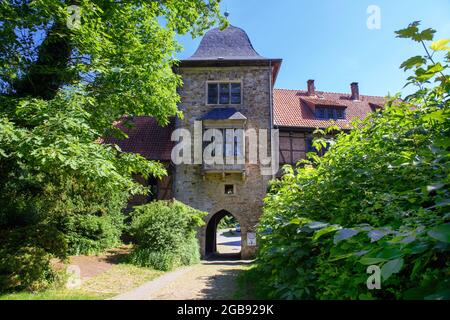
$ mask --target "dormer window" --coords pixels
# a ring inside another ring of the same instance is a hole
[[[227,104],[231,104],[235,105],[237,104],[241,104],[241,83],[231,82],[218,82],[216,83],[212,82],[208,83],[207,90],[207,104],[220,104],[224,105]]]
[[[320,107],[316,107],[315,110],[315,115],[317,119],[322,119],[326,120],[335,119],[333,120],[341,119],[345,119],[345,109],[343,108],[332,108]]]

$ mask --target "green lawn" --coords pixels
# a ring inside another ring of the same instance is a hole
[[[111,295],[84,291],[79,289],[75,290],[61,289],[59,290],[48,290],[46,291],[33,293],[29,292],[21,292],[5,294],[0,295],[0,300],[102,300],[110,297]]]
[[[78,289],[54,289],[35,293],[27,292],[21,292],[4,294],[0,294],[0,300],[103,300],[131,290],[136,287],[161,275],[164,272],[148,268],[135,266],[127,264],[118,264],[101,274],[86,280]]]

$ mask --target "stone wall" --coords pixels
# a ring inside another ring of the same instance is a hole
[[[245,166],[245,176],[237,173],[229,173],[224,175],[215,173],[204,174],[201,165],[180,165],[176,167],[176,173],[174,183],[174,194],[175,198],[195,208],[209,213],[205,220],[207,224],[212,216],[221,210],[225,210],[232,214],[239,222],[241,226],[242,246],[242,258],[249,258],[254,255],[256,248],[247,246],[247,233],[255,231],[255,227],[262,212],[263,199],[266,193],[268,181],[273,177],[261,175],[259,164],[247,164]],[[181,98],[180,108],[184,113],[184,119],[177,121],[177,128],[187,128],[193,133],[193,122],[216,106],[206,105],[206,81],[242,81],[242,105],[231,105],[248,118],[245,129],[271,129],[270,82],[271,73],[268,67],[223,67],[221,68],[181,68],[180,73],[183,78],[184,85],[179,91]],[[205,226],[199,230],[199,237],[202,255],[205,255]],[[225,184],[233,184],[235,188],[235,195],[226,195],[224,191]],[[246,146],[246,152],[248,160],[248,146]],[[219,105],[216,107],[227,107],[227,105]]]

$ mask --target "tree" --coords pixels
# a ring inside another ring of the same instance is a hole
[[[303,161],[295,168],[287,166],[281,179],[273,182],[265,201],[264,211],[259,228],[259,243],[257,279],[263,279],[260,288],[271,297],[291,299],[450,299],[450,282],[448,278],[450,245],[450,82],[449,69],[450,55],[449,38],[432,42],[435,31],[431,29],[420,30],[418,21],[395,33],[401,38],[407,38],[420,43],[425,49],[424,56],[416,56],[405,61],[400,67],[414,72],[408,79],[408,85],[416,85],[418,90],[404,99],[390,97],[383,109],[372,113],[364,121],[356,121],[351,132],[338,134],[323,158],[311,153],[311,159]],[[367,285],[370,273],[378,268],[382,279],[381,290],[370,290]],[[319,148],[327,145],[322,138],[314,145]],[[327,130],[337,130],[332,126]]]
[[[121,153],[119,147],[99,143],[105,135],[127,136],[113,125],[120,117],[146,115],[155,117],[162,125],[167,124],[170,116],[182,116],[176,107],[179,100],[176,90],[181,84],[180,78],[171,71],[176,62],[175,52],[180,49],[174,35],[190,33],[194,38],[215,23],[225,23],[219,12],[219,1],[188,0],[184,1],[168,0],[151,1],[75,0],[12,0],[0,2],[0,239],[4,260],[0,261],[0,287],[30,285],[44,273],[21,282],[14,274],[18,272],[7,259],[19,261],[19,252],[29,253],[28,247],[37,247],[48,258],[54,253],[63,258],[68,251],[47,242],[28,240],[24,238],[31,234],[42,236],[29,230],[64,232],[66,241],[91,244],[101,238],[107,246],[117,240],[121,223],[120,213],[130,195],[148,191],[132,179],[134,174],[159,177],[166,173],[162,165],[145,159],[141,155]],[[91,234],[88,242],[74,239],[79,233]]]

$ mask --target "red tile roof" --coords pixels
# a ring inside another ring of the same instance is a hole
[[[374,111],[374,108],[382,106],[385,102],[385,98],[381,97],[369,96],[360,95],[360,100],[356,101],[352,100],[350,94],[333,93],[316,91],[316,96],[308,96],[307,92],[302,90],[274,89],[273,98],[273,106],[274,122],[275,126],[288,127],[315,128],[327,128],[330,124],[330,120],[317,120],[314,114],[314,108],[317,106],[334,107],[345,107],[346,119],[338,120],[334,120],[335,124],[342,128],[349,128],[350,121],[354,118],[364,119],[368,113]]]
[[[138,117],[134,117],[131,122],[134,126],[131,128],[127,128],[123,125],[123,121],[119,121],[116,126],[123,130],[128,135],[128,139],[122,140],[110,137],[106,138],[103,143],[116,144],[121,148],[123,152],[127,152],[138,153],[150,160],[171,161],[171,151],[175,142],[171,141],[171,135],[175,127],[175,119],[171,119],[170,124],[164,127],[160,126],[154,118],[146,116],[140,116]]]

